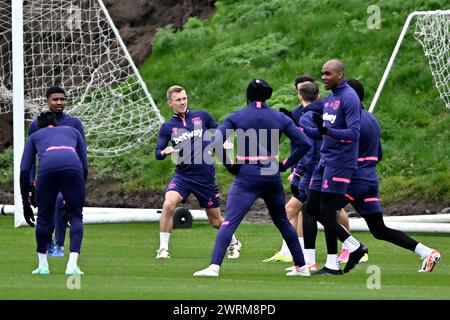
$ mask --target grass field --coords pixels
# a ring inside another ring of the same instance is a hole
[[[79,290],[69,290],[66,285],[67,278],[64,274],[67,257],[61,258],[49,257],[50,276],[35,276],[30,274],[37,264],[35,249],[34,230],[30,228],[13,229],[13,217],[0,216],[0,255],[1,259],[0,288],[0,299],[126,299],[175,300],[289,300],[342,299],[346,300],[373,299],[450,299],[450,270],[446,261],[450,254],[450,239],[449,235],[425,234],[410,234],[419,241],[440,250],[443,259],[432,273],[417,273],[420,263],[417,255],[392,245],[373,239],[369,233],[355,233],[369,248],[370,263],[359,265],[350,273],[341,277],[286,277],[283,269],[290,265],[283,263],[262,263],[261,260],[270,256],[280,247],[280,235],[272,224],[242,224],[236,234],[243,244],[241,258],[235,261],[225,260],[219,278],[195,278],[191,273],[208,266],[216,232],[205,222],[195,222],[191,229],[178,229],[172,233],[170,246],[172,259],[160,262],[154,258],[159,241],[158,223],[91,225],[86,225],[85,229],[82,254],[79,259],[79,265],[86,275],[81,277]],[[367,267],[373,265],[380,267],[381,289],[367,289],[368,278],[373,274],[367,273]],[[325,248],[323,233],[319,232],[317,261],[324,264]]]

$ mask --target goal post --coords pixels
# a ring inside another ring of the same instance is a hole
[[[24,135],[25,129],[24,121],[26,113],[33,118],[47,108],[45,93],[48,87],[59,86],[65,88],[67,99],[65,112],[79,118],[83,123],[90,157],[106,157],[120,155],[134,150],[156,137],[160,125],[164,121],[134,63],[102,0],[56,0],[2,1],[0,11],[0,113],[13,111],[14,159],[14,193],[15,227],[26,225],[23,217],[19,181],[20,165],[25,139]]]
[[[14,149],[13,156],[14,166],[13,164],[14,174],[14,201],[15,207],[14,222],[16,227],[24,225],[25,221],[23,215],[22,202],[20,188],[20,164],[23,151],[25,138],[24,133],[24,79],[23,74],[24,70],[23,47],[23,14],[22,16],[23,5],[22,1],[12,1],[11,13],[12,45],[12,69],[13,73],[12,78],[13,93],[12,97],[13,109],[13,143]]]
[[[373,112],[396,57],[406,34],[413,18],[417,17],[416,27],[414,35],[415,39],[423,46],[424,53],[428,60],[435,84],[446,107],[450,109],[450,10],[437,10],[435,11],[416,11],[409,14],[404,24],[398,39],[382,77],[378,86],[376,92],[369,108],[369,112]]]

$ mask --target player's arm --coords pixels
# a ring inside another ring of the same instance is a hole
[[[322,140],[323,138],[322,134],[318,131],[316,126],[312,119],[312,112],[308,112],[308,113],[301,117],[298,124],[300,128],[306,135],[310,140],[311,143],[314,143],[311,140]]]
[[[30,124],[28,128],[28,137],[32,135],[32,134],[38,130],[38,126],[37,119],[34,119]]]
[[[230,173],[235,174],[239,171],[239,165],[233,164],[233,160],[228,157],[225,147],[224,149],[224,143],[230,135],[235,129],[235,125],[233,119],[233,114],[226,118],[223,122],[217,129],[210,143],[207,148],[207,151],[215,154],[216,156],[222,163],[227,169]]]
[[[303,164],[308,164],[312,160],[312,156],[314,151],[314,140],[322,140],[320,139],[314,139],[305,134],[312,147],[306,153],[300,160],[297,165],[298,166],[302,165]],[[305,115],[299,119],[299,125],[300,129],[304,132],[304,127],[310,127],[314,126],[314,124],[309,116],[310,115]]]
[[[30,186],[35,184],[36,170],[36,162],[34,159],[32,166],[30,170],[29,178],[29,182]],[[28,136],[29,138],[32,134],[38,130],[38,124],[37,119],[34,119],[30,124],[28,130]]]
[[[293,151],[289,157],[282,162],[283,166],[281,171],[285,171],[288,168],[298,163],[299,160],[310,150],[312,146],[308,138],[294,123],[290,118],[284,117],[286,121],[283,129],[283,133],[287,135],[291,141],[293,147],[294,147]]]
[[[291,119],[295,122],[295,120],[294,116],[292,112],[285,108],[279,108],[279,112],[283,113],[283,114]]]
[[[166,156],[169,155],[174,152],[174,148],[172,146],[168,146],[169,142],[171,138],[170,134],[168,132],[168,128],[163,124],[159,129],[157,145],[155,151],[155,156],[157,160],[161,160],[165,159]]]
[[[77,135],[77,144],[76,151],[80,159],[83,171],[83,174],[85,183],[86,183],[88,175],[88,166],[87,153],[87,149],[85,141],[79,131],[75,130],[75,131]]]
[[[204,115],[206,123],[205,122],[206,129],[214,129],[218,128],[218,124],[217,123],[211,115],[206,111],[204,111]]]
[[[360,101],[355,97],[347,97],[347,99],[343,100],[342,107],[345,112],[345,120],[347,125],[347,129],[343,129],[327,128],[326,134],[332,138],[336,140],[348,140],[355,141],[359,139],[360,133],[360,122],[361,112]]]
[[[381,132],[378,138],[378,159],[377,163],[378,162],[382,161],[383,151],[382,152],[381,136]]]
[[[299,125],[300,127],[307,136],[311,139],[318,140],[322,140],[323,138],[322,133],[320,133],[316,126],[316,125],[312,120],[311,118],[303,117],[299,120]],[[306,120],[309,119],[310,121]]]
[[[32,137],[30,137],[25,145],[24,152],[22,156],[20,167],[20,176],[19,181],[22,200],[23,215],[27,224],[34,228],[34,220],[35,222],[34,214],[31,208],[31,204],[36,207],[36,203],[30,194],[30,185],[29,181],[31,168],[32,168],[35,162],[36,154],[36,149]]]
[[[77,119],[76,120],[73,127],[77,130],[78,130],[81,135],[84,142],[86,143],[85,133],[83,125],[81,121],[82,120]]]
[[[379,142],[378,155],[378,162],[382,161],[382,153],[383,155],[381,141]]]
[[[25,203],[30,203],[29,194],[30,183],[29,179],[31,170],[34,164],[36,155],[36,150],[32,136],[27,141],[25,145],[20,165],[20,185],[22,200]]]

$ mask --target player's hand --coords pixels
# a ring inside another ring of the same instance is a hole
[[[289,166],[286,166],[284,162],[286,161],[281,162],[280,160],[279,165],[279,170],[280,172],[284,172],[287,171],[288,167]]]
[[[327,127],[324,127],[323,122],[322,116],[319,113],[315,112],[314,112],[312,116],[312,119],[313,121],[316,125],[319,132],[319,133],[323,134],[323,135],[327,133],[328,129]]]
[[[294,121],[295,122],[292,112],[285,108],[279,108],[279,112],[283,113],[284,114]]]
[[[31,205],[35,208],[36,208],[35,193],[35,184],[34,182],[30,184],[29,189],[29,201]]]
[[[26,221],[29,226],[33,227],[35,226],[33,222],[35,222],[34,214],[32,209],[30,203],[23,203],[23,214]]]
[[[288,178],[288,182],[292,183],[293,178],[294,174],[292,173],[288,176],[287,180]]]
[[[171,146],[166,147],[163,151],[162,149],[161,153],[163,155],[169,155],[177,151]]]

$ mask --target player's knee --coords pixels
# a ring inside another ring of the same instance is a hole
[[[386,236],[386,230],[383,228],[374,228],[370,230],[375,239],[380,240],[384,240]]]
[[[223,221],[223,218],[221,216],[217,217],[210,217],[212,216],[208,217],[209,222],[213,227],[219,229]]]
[[[384,240],[388,231],[388,229],[384,224],[376,223],[368,223],[369,229],[374,238],[378,240]]]
[[[382,219],[382,215],[380,212],[379,214],[375,214],[366,216],[364,217],[371,233],[374,237],[375,239],[380,240],[385,240],[389,232],[389,228],[385,225]]]
[[[176,203],[171,201],[166,200],[163,204],[163,212],[165,212],[167,214],[171,215],[173,214],[176,207]]]
[[[287,216],[289,220],[293,219],[297,217],[299,212],[298,211],[296,207],[291,205],[287,204],[285,208]]]
[[[288,202],[285,206],[285,209],[287,213],[294,211],[294,206],[292,205]]]

